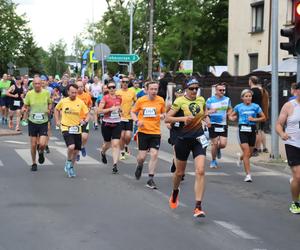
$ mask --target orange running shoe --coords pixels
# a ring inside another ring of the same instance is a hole
[[[200,217],[205,217],[205,212],[198,208],[195,208],[194,211],[194,215],[193,215],[195,218]]]
[[[169,205],[171,209],[176,209],[178,207],[179,203],[179,192],[178,192],[175,202],[173,202],[173,191],[172,193],[169,200]]]

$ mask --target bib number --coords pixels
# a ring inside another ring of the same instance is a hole
[[[195,139],[200,143],[201,143],[202,147],[205,148],[209,145],[209,142],[206,136],[204,134],[200,136]]]
[[[246,126],[242,125],[240,128],[240,132],[252,132],[252,127],[250,126]]]
[[[80,127],[78,126],[71,126],[71,128],[70,126],[68,130],[69,134],[79,134],[80,132]]]
[[[18,107],[22,106],[21,105],[21,101],[17,100],[14,100],[13,106]]]
[[[214,132],[220,133],[225,132],[225,131],[224,127],[214,127]]]
[[[156,112],[156,108],[148,107],[150,108],[145,108],[143,112],[143,117],[146,118],[153,118],[157,116]]]
[[[43,113],[34,113],[33,115],[33,119],[37,121],[40,121],[44,120],[45,117]]]
[[[120,118],[119,112],[116,110],[114,111],[112,111],[110,117],[112,119],[116,119]]]
[[[175,122],[174,125],[174,127],[179,128],[180,126],[180,122]]]

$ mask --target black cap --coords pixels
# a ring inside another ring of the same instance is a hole
[[[16,76],[15,79],[17,80],[21,80],[21,77],[20,76]]]

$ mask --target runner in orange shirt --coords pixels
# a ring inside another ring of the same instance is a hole
[[[126,160],[125,155],[129,153],[128,146],[131,140],[133,127],[133,121],[131,117],[130,111],[136,100],[136,95],[134,90],[130,89],[128,89],[129,79],[130,78],[124,77],[121,80],[121,89],[117,91],[116,90],[116,95],[121,97],[122,98],[121,109],[121,122],[122,130],[120,142],[121,156],[120,160]]]
[[[137,158],[137,167],[135,172],[135,176],[138,181],[142,174],[143,164],[147,155],[148,150],[150,152],[149,171],[149,179],[146,186],[152,189],[158,189],[153,179],[157,165],[158,156],[158,152],[160,145],[161,134],[160,127],[160,121],[165,118],[165,103],[162,97],[157,96],[159,85],[157,82],[147,82],[145,85],[148,94],[138,99],[135,105],[131,111],[131,115],[134,122],[137,122],[138,130],[138,146],[139,152]]]
[[[90,94],[84,91],[84,85],[82,81],[77,81],[78,91],[77,97],[83,101],[88,108],[90,110],[92,106],[92,100]],[[81,153],[84,158],[87,155],[85,146],[87,142],[89,134],[89,124],[88,122],[82,125],[82,144]],[[87,121],[90,120],[85,118],[87,118],[85,114],[81,112],[80,116],[81,120],[83,120]],[[80,154],[78,154],[77,157],[77,161],[81,160],[80,159]]]

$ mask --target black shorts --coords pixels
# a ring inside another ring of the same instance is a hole
[[[116,123],[108,123],[103,121],[101,125],[101,130],[103,138],[105,142],[109,142],[114,139],[120,139],[121,135],[121,124],[120,122]]]
[[[121,121],[122,132],[123,131],[133,131],[133,120],[129,120],[128,122],[126,121]]]
[[[148,150],[151,148],[153,148],[159,150],[160,146],[161,136],[156,134],[147,134],[139,132],[138,133],[138,149],[144,151]]]
[[[10,105],[10,98],[7,96],[2,96],[4,97],[0,97],[0,106],[3,107],[5,106],[7,109]]]
[[[21,110],[23,106],[23,101],[22,103],[21,101],[19,106],[14,106],[13,103],[14,105],[13,100],[12,102],[9,106],[9,109],[12,111]]]
[[[241,129],[242,125],[239,125],[239,138],[240,144],[247,144],[251,147],[253,147],[255,146],[256,138],[256,126],[248,126],[251,127],[251,131],[249,132],[245,132],[241,131]]]
[[[300,148],[287,144],[285,144],[286,153],[289,166],[291,167],[300,166]]]
[[[210,128],[209,129],[209,134],[211,139],[213,139],[220,136],[222,137],[226,137],[227,139],[228,133],[228,127],[229,126],[225,125],[212,124]]]
[[[89,133],[89,123],[87,123],[83,125],[82,124],[81,129],[82,133]]]
[[[28,132],[30,137],[47,136],[48,134],[48,122],[41,124],[36,124],[29,121],[28,124]]]
[[[198,142],[195,138],[191,138],[187,139],[178,138],[175,145],[175,151],[176,159],[177,159],[181,161],[187,161],[187,160],[189,156],[190,152],[192,152],[194,160],[197,156],[202,155],[206,156],[206,148],[203,148],[200,142]]]
[[[62,132],[63,137],[65,141],[67,147],[71,145],[75,145],[75,150],[81,150],[82,143],[82,139],[81,134],[71,134],[67,131],[63,131],[65,132]]]
[[[177,136],[178,138],[179,131],[175,130],[177,129],[171,128],[170,131],[170,136],[168,140],[168,143],[173,146],[174,145],[176,144]]]

